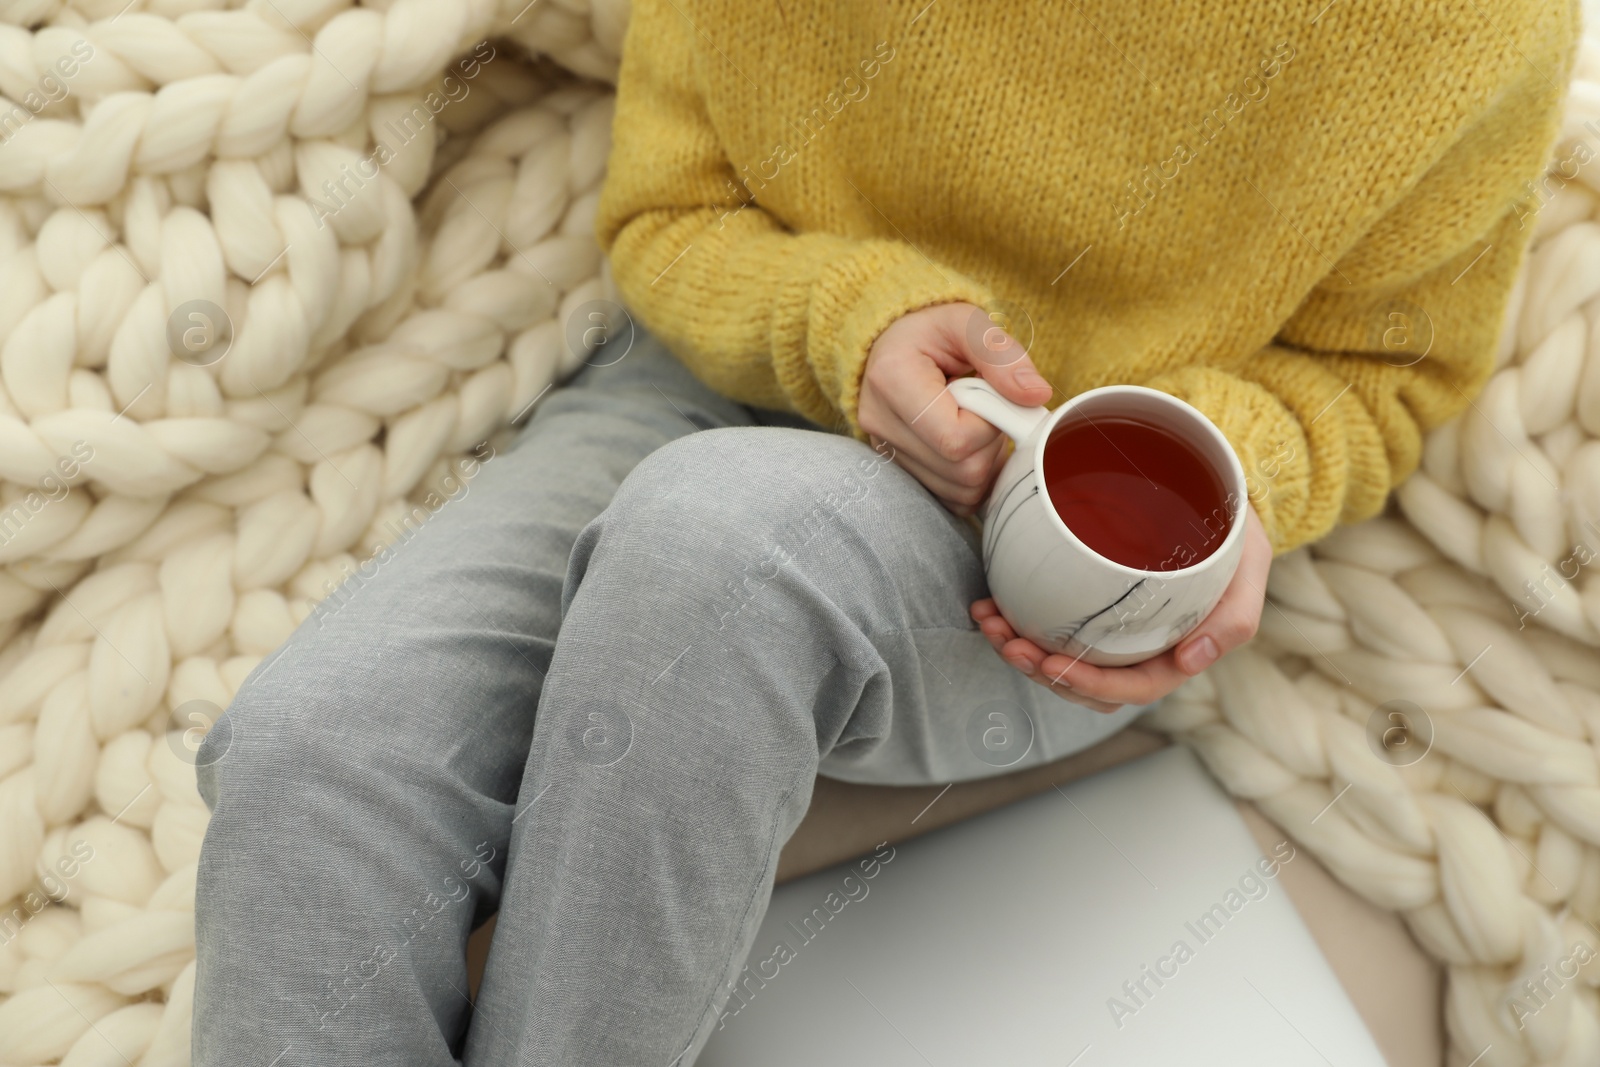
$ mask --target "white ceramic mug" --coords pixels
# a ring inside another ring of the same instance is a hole
[[[983,519],[982,558],[991,595],[1015,632],[1045,649],[1101,666],[1128,665],[1159,655],[1193,632],[1217,604],[1236,571],[1243,550],[1246,499],[1244,470],[1228,440],[1202,412],[1170,394],[1140,386],[1114,385],[1088,390],[1051,409],[1023,407],[1006,399],[980,377],[962,377],[949,382],[948,389],[960,407],[972,411],[1012,438],[1017,444],[978,515]],[[1043,457],[1048,440],[1067,420],[1130,417],[1161,426],[1191,445],[1221,478],[1225,489],[1224,514],[1205,518],[1208,528],[1228,527],[1221,544],[1209,555],[1189,565],[1160,570],[1142,570],[1123,565],[1097,553],[1075,535],[1053,506],[1044,478]]]

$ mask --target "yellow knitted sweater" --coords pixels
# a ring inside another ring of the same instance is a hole
[[[1237,450],[1276,554],[1381,511],[1388,492],[1419,465],[1422,433],[1464,410],[1491,372],[1501,322],[1541,196],[1535,186],[1556,136],[1581,18],[1576,0],[1249,0],[1137,3],[1126,0],[635,0],[622,58],[610,165],[596,229],[628,306],[703,381],[735,401],[788,411],[864,440],[855,415],[863,365],[874,338],[897,317],[928,304],[970,300],[1019,338],[1056,391],[1049,406],[1100,384],[1136,383],[1176,394],[1211,417]]]

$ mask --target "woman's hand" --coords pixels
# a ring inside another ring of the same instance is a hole
[[[947,303],[904,314],[879,335],[865,363],[856,419],[876,449],[881,441],[892,445],[894,461],[908,471],[955,515],[970,516],[985,499],[1001,464],[1006,437],[980,416],[960,408],[946,389],[947,381],[974,370],[1009,400],[1028,407],[1044,405],[1054,391],[1033,366],[1022,345],[991,321],[982,308],[970,303]]]
[[[1219,603],[1195,631],[1172,649],[1148,660],[1124,667],[1101,667],[1059,654],[1049,654],[1028,639],[1017,637],[991,597],[975,601],[969,612],[997,652],[1036,682],[1068,700],[1107,714],[1125,705],[1146,705],[1160,699],[1229,651],[1251,639],[1259,627],[1272,555],[1271,545],[1253,505],[1247,508],[1245,539],[1239,567]]]

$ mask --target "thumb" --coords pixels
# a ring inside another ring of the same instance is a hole
[[[1038,371],[1022,344],[980,310],[976,309],[964,337],[967,359],[978,375],[991,384],[1007,399],[1026,406],[1041,406],[1053,395],[1054,390]]]

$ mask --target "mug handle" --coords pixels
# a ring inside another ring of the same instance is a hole
[[[947,385],[948,391],[961,408],[971,411],[1004,433],[1020,446],[1028,440],[1037,429],[1052,413],[1045,407],[1024,407],[1002,396],[992,384],[976,375],[952,379]]]

